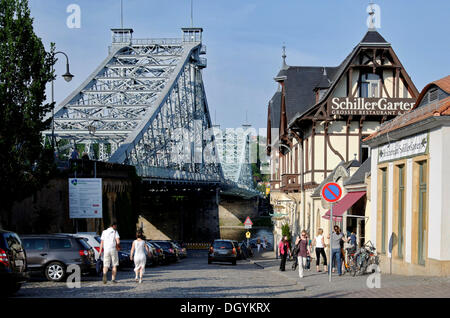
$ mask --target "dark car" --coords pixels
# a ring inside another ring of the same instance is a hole
[[[178,252],[174,244],[169,241],[163,240],[151,240],[150,243],[155,243],[162,249],[165,256],[165,259],[166,263],[175,262],[179,260]]]
[[[18,291],[23,283],[28,279],[27,267],[26,252],[23,247],[23,245],[19,237],[16,233],[2,230],[0,230],[0,280],[1,282],[0,293],[5,293],[6,295],[10,295]]]
[[[66,275],[66,270],[68,265],[76,265],[80,266],[81,273],[84,274],[95,272],[95,255],[93,249],[81,238],[66,235],[54,234],[46,235],[22,235],[21,239],[26,252],[27,262],[29,270],[35,272],[42,272],[49,281],[62,281]]]
[[[180,259],[186,258],[187,256],[187,252],[186,248],[181,245],[183,244],[175,241],[171,241],[171,242],[175,247],[176,248]]]
[[[129,258],[130,257],[132,245],[134,240],[120,240],[121,252],[128,255],[128,261],[129,260],[130,260],[130,264],[127,265],[129,266],[135,266],[132,264],[135,264]],[[151,253],[146,255],[147,257],[146,266],[148,266],[155,265],[153,264],[157,261],[153,254],[154,253]],[[150,248],[150,252],[152,252],[152,251]],[[120,259],[119,262],[120,264]]]
[[[230,262],[234,265],[236,265],[237,256],[237,252],[232,241],[230,240],[225,240],[221,239],[219,240],[215,240],[211,245],[208,252],[208,264],[210,264],[214,261],[225,262]]]
[[[152,253],[154,256],[155,260],[154,264],[151,264],[154,266],[162,264],[166,263],[165,262],[165,256],[162,248],[155,243],[150,243],[152,242],[146,241],[147,244],[152,251]]]

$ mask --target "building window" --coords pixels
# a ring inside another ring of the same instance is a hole
[[[371,73],[367,73],[362,75],[361,79],[360,90],[360,97],[371,98],[376,98],[380,97],[380,77],[376,74]]]
[[[427,161],[423,161],[418,163],[419,167],[419,188],[418,223],[418,263],[425,266],[425,258],[426,260],[425,252],[426,230],[427,210],[426,206],[427,206]]]
[[[398,184],[399,188],[398,197],[398,235],[398,257],[403,258],[404,235],[404,226],[405,204],[405,167],[405,165],[398,166]]]
[[[385,254],[386,252],[386,232],[387,228],[386,226],[387,216],[386,218],[387,210],[387,170],[388,169],[385,168],[381,169],[382,177],[382,190],[381,221],[381,253]]]

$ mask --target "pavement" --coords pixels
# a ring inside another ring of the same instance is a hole
[[[353,298],[357,297],[364,298],[413,298],[417,297],[424,298],[450,298],[450,277],[408,276],[398,275],[380,274],[379,279],[379,285],[376,284],[377,278],[369,274],[353,277],[347,273],[341,276],[336,273],[333,274],[331,284],[326,272],[316,272],[315,260],[311,260],[311,269],[304,272],[304,277],[299,279],[298,270],[292,272],[292,260],[286,262],[286,271],[282,272],[279,269],[280,259],[276,259],[274,251],[266,251],[259,254],[257,252],[251,262],[265,271],[285,277],[291,280],[296,280],[302,287],[302,292],[297,295],[297,297],[326,297]],[[368,288],[368,280],[370,286],[375,288]]]
[[[450,278],[389,275],[381,274],[380,278],[381,288],[367,288],[368,275],[353,277],[349,275],[333,276],[331,284],[328,280],[327,274],[323,272],[316,273],[314,263],[311,270],[305,272],[303,278],[299,278],[298,271],[291,271],[292,261],[288,261],[284,272],[279,271],[279,261],[272,252],[257,253],[253,259],[239,260],[236,266],[226,263],[219,263],[207,264],[207,252],[200,250],[189,250],[187,258],[173,264],[146,268],[143,284],[139,284],[134,281],[134,273],[132,268],[118,272],[116,285],[109,281],[105,286],[99,277],[82,277],[81,288],[68,288],[65,282],[56,283],[47,281],[41,277],[34,277],[31,281],[24,284],[15,297],[20,298],[69,298],[73,297],[88,298],[231,298],[239,297],[246,298],[256,298],[349,297],[353,298],[358,297],[450,297]]]

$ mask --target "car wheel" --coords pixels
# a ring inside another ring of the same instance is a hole
[[[65,268],[63,264],[59,262],[51,262],[46,266],[45,270],[45,274],[46,278],[50,281],[59,282],[63,280],[65,276]]]

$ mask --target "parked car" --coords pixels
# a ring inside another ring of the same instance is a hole
[[[249,240],[249,244],[251,248],[257,248],[257,241],[258,239],[256,238],[254,239]],[[266,246],[266,250],[272,250],[272,248],[273,248],[271,243],[267,242]],[[261,249],[263,249],[263,244],[261,239]]]
[[[208,264],[210,264],[214,261],[225,262],[230,262],[234,265],[236,265],[237,256],[237,252],[231,240],[218,239],[213,242],[210,247],[208,253]]]
[[[147,244],[154,247],[156,252],[158,263],[160,265],[165,264],[169,261],[166,261],[165,255],[163,249],[157,243],[148,241],[147,240]]]
[[[7,295],[11,295],[18,291],[23,283],[28,279],[26,252],[20,239],[16,233],[8,231],[0,230],[0,280],[1,282],[0,293],[4,293]]]
[[[163,252],[165,256],[166,263],[175,262],[179,260],[178,252],[174,244],[169,241],[165,240],[152,240],[149,242],[154,243],[155,243],[162,248]]]
[[[83,238],[93,249],[95,254],[95,260],[96,260],[100,257],[99,252],[101,241],[101,237],[97,234],[94,232],[79,232],[74,234],[66,233],[59,233],[62,234]]]
[[[49,281],[61,281],[65,278],[67,266],[72,264],[80,266],[81,272],[83,274],[95,272],[95,258],[93,248],[87,244],[84,239],[72,236],[59,234],[48,234],[44,235],[22,235],[21,237],[26,253],[28,269],[35,272],[42,272]]]
[[[186,248],[181,246],[180,243],[179,243],[175,241],[171,241],[171,242],[175,247],[177,249],[178,253],[180,259],[188,257],[187,256],[187,252]]]
[[[124,253],[128,254],[128,259],[130,256],[131,252],[132,244],[134,240],[120,240],[121,252]],[[154,257],[153,253],[149,253],[151,254],[147,254],[147,257],[146,266],[150,266],[157,262],[156,258]],[[131,266],[134,266],[134,262],[130,260]],[[150,251],[152,251],[151,248]]]

